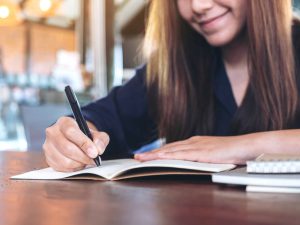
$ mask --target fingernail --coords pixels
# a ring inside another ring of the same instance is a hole
[[[87,151],[88,156],[92,158],[96,158],[98,155],[98,153],[96,149],[92,148],[88,148]]]

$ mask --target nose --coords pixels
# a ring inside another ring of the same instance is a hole
[[[212,8],[214,4],[214,0],[191,0],[192,2],[191,6],[194,13],[198,15],[200,15],[204,13]]]

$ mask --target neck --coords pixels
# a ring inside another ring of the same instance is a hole
[[[239,106],[241,105],[245,95],[248,85],[249,81],[247,53],[247,42],[246,38],[241,37],[236,40],[230,44],[222,48],[222,53],[223,59],[228,77],[230,82],[234,97],[237,104]]]
[[[230,67],[236,67],[234,68],[241,67],[247,67],[247,41],[245,35],[243,35],[231,43],[221,48],[222,54],[223,59],[225,64]]]

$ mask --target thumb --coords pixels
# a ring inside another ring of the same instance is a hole
[[[95,144],[97,148],[100,155],[103,154],[106,148],[109,143],[110,139],[107,133],[103,132],[102,132],[91,130],[91,133],[93,137],[93,141]]]

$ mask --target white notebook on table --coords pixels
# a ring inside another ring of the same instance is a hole
[[[203,163],[180,160],[155,160],[146,162],[142,162],[132,159],[119,159],[117,160],[109,160],[103,161],[101,167],[90,167],[79,171],[66,173],[67,172],[57,172],[51,168],[47,168],[39,170],[36,170],[11,177],[11,179],[21,179],[44,180],[67,179],[80,179],[103,180],[117,180],[137,177],[141,177],[159,175],[195,175],[208,174],[229,170],[235,168],[235,165],[231,164],[221,164]]]
[[[261,174],[247,173],[246,169],[247,168],[243,167],[241,168],[237,168],[233,170],[229,171],[222,172],[215,174],[212,175],[212,181],[216,183],[233,184],[239,185],[260,186],[283,187],[300,188],[300,174]]]
[[[249,192],[254,192],[271,193],[287,193],[296,194],[300,194],[300,188],[294,187],[283,187],[265,186],[253,186],[249,185],[246,187],[246,191]]]

